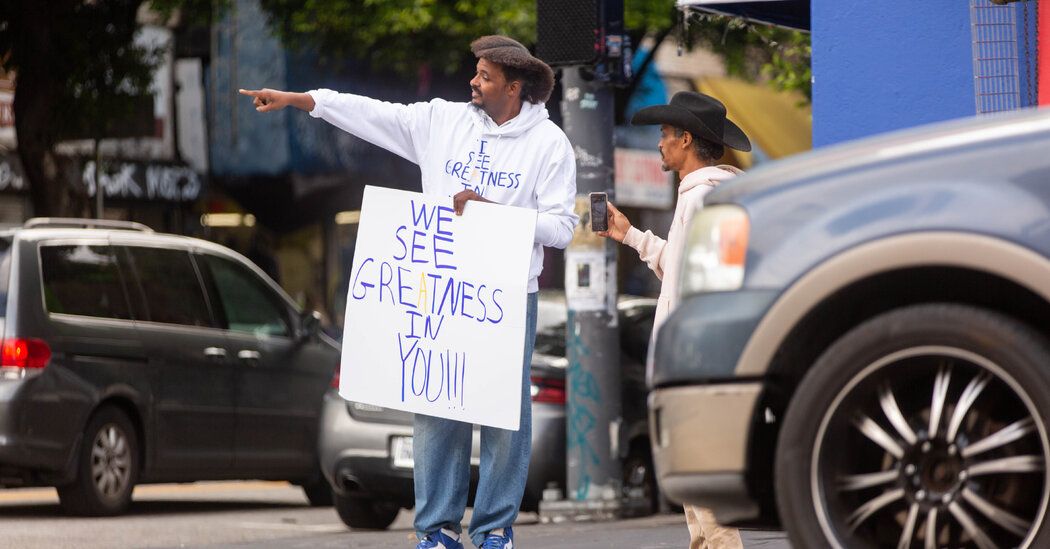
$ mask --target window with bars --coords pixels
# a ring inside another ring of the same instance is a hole
[[[994,3],[990,0],[970,0],[970,10],[976,113],[981,114],[1012,110],[1035,104],[1032,86],[1035,80],[1031,73],[1036,67],[1030,46],[1032,23],[1035,18],[1035,6],[1028,6],[1033,2],[1021,1],[1004,4]]]

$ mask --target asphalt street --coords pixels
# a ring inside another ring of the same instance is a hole
[[[136,487],[133,504],[126,515],[91,519],[64,515],[53,489],[0,490],[0,548],[48,549],[217,548],[354,548],[414,548],[411,511],[402,510],[389,531],[352,531],[346,528],[331,507],[310,507],[299,488],[280,482],[204,482],[189,484],[148,485]],[[669,514],[621,521],[541,524],[534,513],[522,513],[515,527],[516,546],[524,548],[581,549],[615,549],[686,548],[687,534],[683,514]],[[747,549],[786,549],[790,547],[780,532],[743,531]]]

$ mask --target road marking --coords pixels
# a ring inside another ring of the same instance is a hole
[[[253,530],[264,529],[286,531],[313,532],[314,533],[339,533],[348,531],[347,527],[341,524],[301,524],[274,522],[239,522],[235,524],[242,528]]]

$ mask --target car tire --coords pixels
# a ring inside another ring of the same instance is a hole
[[[311,507],[325,507],[332,506],[334,502],[332,489],[325,478],[318,472],[315,478],[302,484],[301,487]]]
[[[68,514],[87,516],[109,516],[123,513],[129,505],[139,470],[139,449],[136,431],[125,413],[114,407],[105,407],[98,410],[89,421],[78,449],[75,480],[71,483],[57,488],[61,504]]]
[[[636,498],[645,502],[644,514],[649,515],[656,513],[659,509],[660,501],[660,493],[657,486],[652,460],[648,445],[634,445],[623,462],[623,488],[625,496],[629,498]]]
[[[355,529],[378,530],[384,530],[392,524],[400,510],[399,506],[393,503],[369,498],[343,496],[333,493],[334,506],[341,520],[349,527]]]
[[[955,304],[914,305],[886,313],[860,325],[835,342],[804,377],[789,405],[778,443],[775,466],[776,498],[781,519],[795,547],[1050,547],[1050,535],[1045,523],[1050,486],[1046,468],[1050,452],[1047,434],[1050,415],[1050,344],[1042,335],[1014,319],[986,310]]]

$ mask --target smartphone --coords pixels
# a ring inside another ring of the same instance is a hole
[[[593,192],[589,194],[590,202],[591,229],[595,232],[608,230],[608,217],[607,194],[603,192]]]

